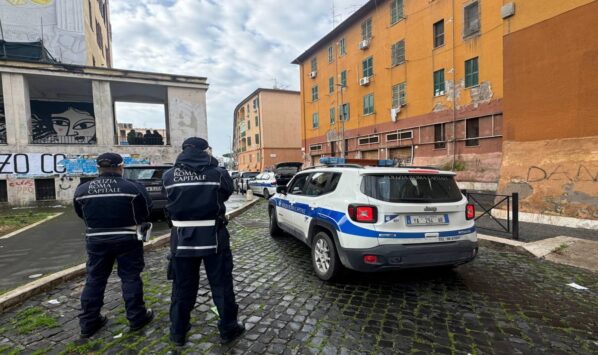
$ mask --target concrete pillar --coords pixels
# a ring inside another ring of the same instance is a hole
[[[8,145],[25,146],[29,143],[30,125],[30,119],[31,115],[28,83],[26,77],[20,74],[2,73],[2,85],[4,101],[4,105]]]
[[[169,133],[170,141],[170,145],[174,147],[180,147],[185,138],[195,136],[207,139],[208,135],[206,104],[206,89],[195,89],[168,87],[167,95],[168,99],[167,106],[167,126]]]
[[[92,81],[93,101],[94,112],[96,124],[96,133],[98,146],[113,146],[115,141],[115,133],[114,114],[110,83],[106,81]]]

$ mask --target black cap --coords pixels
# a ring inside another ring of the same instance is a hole
[[[210,148],[208,143],[205,139],[197,137],[190,137],[185,140],[182,145],[182,148],[185,149],[189,147],[193,147],[197,148],[201,150],[205,150],[209,148]]]
[[[98,157],[96,161],[97,162],[97,166],[105,168],[110,167],[118,167],[122,165],[123,163],[123,159],[119,154],[115,153],[104,153],[99,156]]]

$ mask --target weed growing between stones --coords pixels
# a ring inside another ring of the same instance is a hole
[[[58,327],[58,323],[55,318],[48,315],[39,307],[29,307],[17,313],[14,320],[11,323],[19,334],[28,334],[35,330],[42,328],[53,328]]]

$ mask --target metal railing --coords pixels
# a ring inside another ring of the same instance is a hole
[[[468,201],[476,206],[476,215],[475,219],[477,228],[501,233],[510,235],[512,239],[519,240],[519,196],[517,192],[510,195],[504,195],[492,193],[470,192],[465,191]],[[497,218],[492,211],[498,209],[506,211],[506,219]],[[483,213],[477,214],[478,210]]]
[[[29,140],[30,144],[83,144],[92,145],[96,144],[96,136],[67,136],[49,135],[45,136],[29,135]]]

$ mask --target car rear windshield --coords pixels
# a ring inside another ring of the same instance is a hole
[[[453,177],[454,176],[448,175],[384,174],[378,174],[374,175],[367,175],[363,177],[361,188],[362,193],[372,198],[383,201],[391,202],[427,203],[434,202],[454,202],[462,200],[462,195]]]
[[[254,178],[260,174],[256,172],[251,172],[249,173],[244,173],[241,175],[243,179],[244,178]]]
[[[164,172],[169,169],[165,168],[135,168],[133,169],[125,169],[124,172],[123,177],[127,179],[134,180],[141,180],[139,181],[148,180],[161,180]]]

